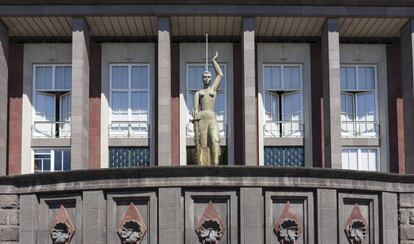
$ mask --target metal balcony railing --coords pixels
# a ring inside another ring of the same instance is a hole
[[[148,138],[150,134],[150,126],[147,121],[112,121],[109,126],[109,137],[114,138]]]
[[[71,136],[71,125],[70,121],[35,121],[32,126],[32,138],[70,138]]]
[[[291,120],[293,121],[266,121],[263,130],[264,128],[264,137],[273,138],[303,138],[304,130],[304,126],[302,121],[297,121]]]
[[[374,121],[341,121],[341,131],[342,137],[365,137],[374,138],[378,137],[379,133],[379,126],[378,122]]]

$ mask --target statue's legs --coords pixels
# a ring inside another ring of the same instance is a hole
[[[200,142],[199,158],[200,162],[198,163],[201,165],[208,165],[210,160],[209,154],[208,141],[208,130],[209,122],[211,122],[207,119],[200,119],[199,122],[199,144]]]
[[[209,124],[208,129],[208,142],[210,149],[210,164],[214,165],[218,165],[219,163],[220,149],[220,141],[218,125],[216,119],[212,119]]]

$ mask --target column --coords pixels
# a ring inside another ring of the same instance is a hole
[[[72,37],[72,106],[71,129],[71,169],[86,169],[88,165],[88,147],[88,139],[89,135],[88,131],[89,123],[89,48],[89,30],[85,19],[81,18],[72,18],[72,25],[73,30]]]
[[[401,33],[401,51],[402,63],[401,67],[402,71],[402,78],[404,118],[404,141],[405,163],[405,173],[414,173],[414,127],[413,123],[414,119],[414,109],[413,111],[414,103],[414,75],[413,77],[414,67],[413,69],[414,64],[413,60],[414,60],[413,44],[414,40],[414,20],[409,20],[406,25],[402,28]]]
[[[322,47],[322,70],[323,92],[323,103],[324,141],[325,167],[330,168],[342,168],[341,155],[341,125],[340,115],[341,109],[340,104],[341,100],[340,93],[340,75],[339,24],[339,19],[327,19],[322,29],[321,43]]]
[[[258,143],[257,136],[258,138],[257,113],[257,99],[256,82],[255,67],[256,69],[255,60],[255,34],[254,30],[255,26],[255,19],[251,17],[243,18],[242,31],[242,63],[243,99],[243,125],[244,131],[242,132],[244,137],[243,156],[244,165],[254,166],[258,165]],[[235,131],[235,134],[240,132]]]
[[[4,23],[0,21],[0,176],[7,174],[7,120],[8,92],[8,28]]]
[[[399,216],[398,207],[398,198],[397,193],[382,192],[381,195],[382,208],[381,212],[383,221],[382,222],[382,226],[379,228],[382,229],[382,237],[383,243],[398,243],[398,233],[399,229],[398,222],[398,214]]]
[[[181,193],[181,188],[160,188],[158,197],[159,197],[159,237],[159,243],[181,244],[184,243],[184,216],[183,201]]]
[[[337,221],[337,195],[336,190],[328,189],[317,189],[317,234],[318,244],[332,244],[337,243],[338,224]]]
[[[249,244],[253,243],[258,244],[264,244],[264,232],[265,226],[263,221],[264,211],[264,204],[263,197],[262,188],[253,188],[242,187],[240,190],[240,221],[241,235],[240,244]]]
[[[157,138],[157,156],[158,166],[166,166],[171,165],[171,52],[170,29],[170,19],[167,17],[160,17],[158,20],[158,55],[157,59],[158,65],[158,84],[157,88],[158,96],[157,110],[158,112],[157,121],[158,129]]]

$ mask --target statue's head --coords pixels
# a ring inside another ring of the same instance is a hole
[[[211,80],[211,73],[208,71],[204,71],[203,75],[202,76],[203,83],[206,85],[209,85]]]

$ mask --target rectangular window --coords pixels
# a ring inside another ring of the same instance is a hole
[[[369,148],[364,147],[360,148],[342,148],[342,168],[345,169],[359,170],[374,171],[378,170],[379,157],[378,148]]]
[[[265,64],[263,68],[264,104],[264,137],[303,137],[303,113],[302,72],[302,66],[295,64],[285,64],[281,65],[277,64]]]
[[[304,151],[303,147],[287,147],[265,146],[264,149],[264,165],[267,166],[291,167],[304,167]]]
[[[32,138],[55,138],[70,137],[71,104],[72,71],[71,65],[48,65],[35,65],[33,72],[33,102],[34,114],[32,130]]]
[[[109,147],[109,164],[110,168],[138,167],[149,166],[150,162],[150,151],[148,147]]]
[[[358,65],[342,65],[340,73],[341,73],[341,117],[342,137],[378,137],[379,125],[377,121],[376,88],[376,66]]]
[[[110,137],[148,137],[149,133],[149,64],[112,64],[110,67],[110,98],[111,110]]]
[[[196,91],[203,89],[202,75],[205,69],[205,65],[200,63],[193,64],[187,64],[186,69],[186,85],[187,83],[186,92],[187,90],[186,101],[188,114],[187,118],[187,137],[194,137],[194,127],[192,121],[193,117],[193,113],[194,97]],[[226,64],[219,65],[220,66],[224,75],[218,89],[215,107],[215,111],[219,128],[219,132],[221,137],[226,137],[227,124],[226,93],[226,85],[227,81],[226,76]],[[213,66],[209,64],[209,70],[212,75],[212,79],[211,82],[213,82],[215,78],[215,71]]]
[[[71,154],[70,149],[34,149],[34,172],[45,172],[62,171],[71,170]]]

